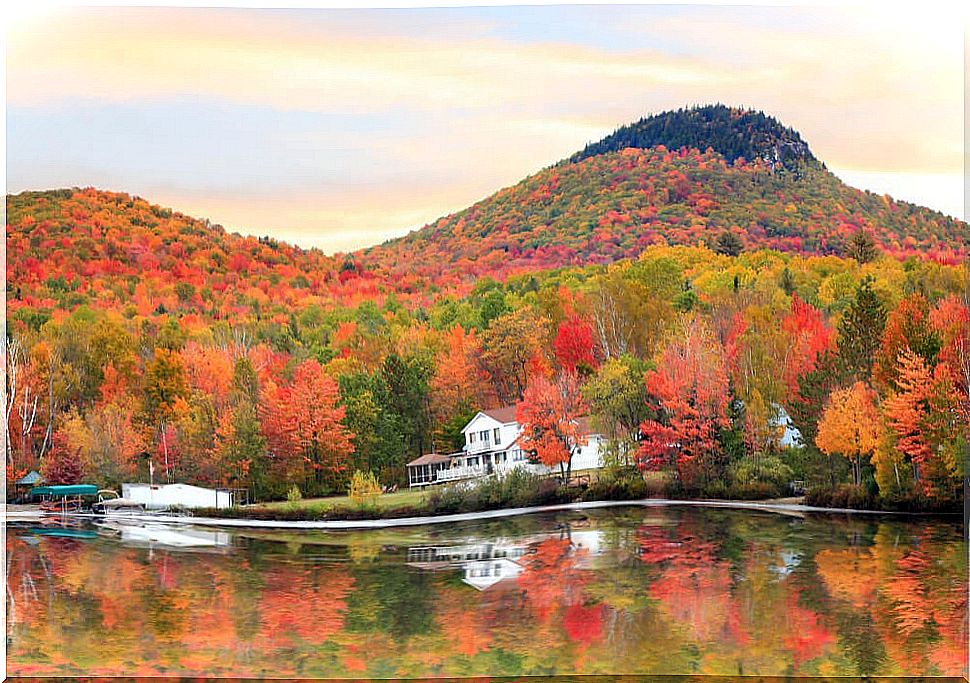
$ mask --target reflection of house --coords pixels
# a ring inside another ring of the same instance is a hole
[[[409,549],[407,559],[409,565],[429,570],[448,569],[458,566],[463,570],[463,582],[479,590],[484,590],[504,580],[517,577],[524,569],[519,559],[528,552],[526,543],[499,542],[493,543],[485,543],[448,547],[418,547]]]
[[[499,539],[463,545],[438,547],[426,546],[408,548],[407,564],[420,569],[434,571],[462,569],[462,582],[478,590],[486,590],[508,579],[515,579],[524,571],[528,564],[527,556],[541,543],[551,540],[568,539],[572,552],[577,553],[576,567],[584,567],[603,551],[602,531],[593,529],[575,530],[567,529],[551,534],[543,534],[513,539]]]
[[[429,484],[471,479],[494,473],[502,474],[517,468],[526,468],[539,474],[550,470],[539,464],[529,462],[527,454],[520,447],[518,441],[522,430],[515,418],[515,405],[478,412],[462,430],[465,440],[465,446],[461,451],[448,455],[426,454],[407,464],[410,486],[423,486]],[[587,435],[586,441],[572,457],[572,471],[598,468],[602,466],[602,448],[605,443],[605,437],[594,430],[588,417],[581,417],[577,421],[580,432]]]

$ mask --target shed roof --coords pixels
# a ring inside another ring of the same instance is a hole
[[[16,485],[36,485],[46,480],[35,470],[33,470],[16,482]]]
[[[417,466],[433,464],[442,464],[451,462],[449,457],[450,456],[432,453],[430,454],[425,454],[412,461],[407,463],[407,466]]]

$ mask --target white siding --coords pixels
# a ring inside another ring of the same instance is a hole
[[[591,435],[586,443],[574,455],[572,459],[571,467],[573,471],[599,468],[603,466],[602,455],[602,448],[604,444],[603,436],[598,435]]]
[[[228,508],[231,504],[231,494],[227,491],[220,491],[184,484],[155,485],[124,483],[122,487],[122,497],[145,505],[146,509],[160,509],[176,505],[188,508],[200,508],[205,507]]]

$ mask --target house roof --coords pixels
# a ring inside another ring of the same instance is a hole
[[[412,461],[407,463],[407,466],[417,466],[433,464],[441,464],[450,462],[450,457],[446,455],[432,453],[430,454],[425,454]]]
[[[510,405],[489,410],[483,410],[482,413],[503,424],[511,423],[516,421],[515,413],[516,411],[516,405]]]

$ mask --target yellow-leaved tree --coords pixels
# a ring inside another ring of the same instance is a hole
[[[859,381],[847,388],[834,391],[830,396],[819,423],[815,442],[819,449],[828,455],[838,454],[847,458],[852,465],[853,479],[856,485],[861,484],[862,457],[870,457],[878,446],[880,433],[880,416],[876,406],[874,392],[863,382]]]

